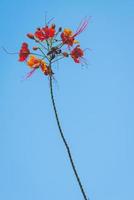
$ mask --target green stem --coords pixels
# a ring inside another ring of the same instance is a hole
[[[48,58],[40,47],[38,49],[42,52],[43,56],[50,62]]]
[[[82,184],[76,169],[71,153],[69,146],[64,136],[60,123],[58,115],[56,106],[53,92],[53,83],[52,76],[49,77],[50,85],[50,91],[52,103],[56,119],[56,120],[60,134],[62,140],[64,144],[67,151],[67,153],[69,157],[70,162],[75,176],[79,185],[81,192],[83,196],[84,200],[88,200],[88,199],[83,188]]]

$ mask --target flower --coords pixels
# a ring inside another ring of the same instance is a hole
[[[80,58],[82,58],[84,54],[82,49],[81,49],[79,45],[77,45],[71,52],[71,54],[70,54],[73,59],[75,63],[80,63]]]
[[[61,33],[61,37],[63,44],[68,44],[66,45],[72,46],[74,42],[73,31],[72,33],[71,29],[63,29],[65,30]]]
[[[45,36],[43,32],[40,28],[38,28],[35,33],[34,35],[41,41],[43,41],[45,38]]]
[[[80,47],[79,43],[76,39],[77,36],[85,30],[88,24],[88,20],[86,17],[80,24],[75,32],[68,28],[62,29],[62,27],[56,28],[55,24],[48,25],[51,23],[47,23],[44,27],[38,28],[36,29],[34,33],[29,32],[26,36],[30,39],[33,39],[36,44],[31,48],[33,49],[29,51],[28,44],[24,42],[21,47],[19,54],[19,61],[26,61],[27,65],[31,70],[27,75],[26,78],[27,78],[31,77],[34,72],[38,69],[40,69],[43,74],[47,76],[53,76],[53,64],[58,61],[67,57],[73,59],[75,63],[79,63],[84,64],[86,63],[84,57],[83,59],[84,52]],[[32,52],[35,51],[37,52]]]
[[[43,28],[42,29],[45,34],[46,39],[48,39],[54,37],[55,33],[55,27],[52,25],[50,28],[47,26]]]
[[[35,33],[35,35],[40,41],[47,40],[50,38],[53,38],[55,34],[55,27],[53,26],[50,27],[46,26],[40,29],[39,27]]]
[[[28,44],[26,43],[22,43],[22,44],[19,54],[19,61],[21,62],[25,61],[30,53],[29,49],[28,48]]]
[[[63,44],[67,44],[69,46],[74,46],[72,45],[78,43],[77,39],[76,41],[75,38],[77,36],[85,30],[88,24],[88,20],[85,19],[85,20],[81,22],[76,32],[73,34],[72,30],[67,28],[68,29],[63,29],[65,30],[61,33],[61,37]]]
[[[69,37],[73,35],[73,33],[71,29],[66,28],[65,30],[64,28],[64,32],[65,36],[68,36]]]
[[[27,60],[27,65],[34,70],[31,71],[33,75],[33,71],[36,71],[33,69],[36,69],[41,68],[42,72],[46,75],[52,75],[53,73],[50,67],[48,67],[44,60],[42,60],[38,58],[33,55],[32,54],[29,58],[28,62]]]
[[[41,63],[40,59],[39,59],[33,55],[31,55],[28,60],[27,63],[27,65],[31,68],[39,68],[39,67]]]
[[[42,62],[41,64],[41,68],[42,72],[46,75],[49,75],[50,76],[54,74],[52,70],[49,66],[45,65],[47,64]]]

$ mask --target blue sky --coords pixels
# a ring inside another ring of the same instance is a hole
[[[89,47],[93,50],[85,55],[89,63],[88,67],[82,67],[69,60],[63,61],[54,67],[56,82],[54,86],[56,101],[65,135],[69,143],[80,176],[87,194],[91,200],[130,200],[134,199],[133,185],[134,185],[134,158],[133,160],[134,147],[133,143],[134,139],[134,95],[133,91],[134,81],[134,29],[133,25],[134,19],[134,2],[129,0],[127,1],[101,1],[97,0],[91,1],[86,0],[80,1],[60,1],[27,0],[20,1],[14,0],[10,1],[6,0],[1,0],[0,6],[1,10],[0,14],[1,20],[0,45],[5,47],[11,51],[18,51],[23,41],[27,42],[26,33],[34,31],[36,27],[44,25],[46,10],[49,17],[55,17],[54,21],[58,26],[69,27],[75,30],[83,17],[88,16],[93,16],[86,31],[78,37],[83,48]],[[59,135],[51,104],[48,83],[48,79],[38,72],[33,77],[26,81],[21,81],[28,71],[26,64],[19,63],[17,55],[7,55],[1,48],[0,87],[1,94],[0,103],[0,200],[50,200],[71,199],[83,200],[74,176],[64,147]]]

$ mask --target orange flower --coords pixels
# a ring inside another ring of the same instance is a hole
[[[41,68],[42,72],[46,75],[49,75],[50,76],[54,74],[52,71],[52,70],[48,65],[47,67],[46,63],[42,62],[41,64]]]
[[[41,63],[40,59],[39,59],[33,55],[31,55],[28,60],[27,63],[27,65],[31,68],[38,68],[39,67]]]
[[[65,36],[69,37],[73,35],[73,33],[71,29],[66,28],[66,30],[65,28],[63,32]]]
[[[52,75],[53,73],[50,67],[48,67],[46,63],[44,63],[46,62],[38,58],[33,55],[32,54],[29,58],[29,61],[28,59],[27,64],[30,68],[35,69],[39,68],[40,67],[42,71],[45,75]]]

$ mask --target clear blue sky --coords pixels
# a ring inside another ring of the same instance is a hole
[[[0,42],[0,46],[4,46],[11,51],[18,51],[22,42],[28,40],[25,36],[27,32],[33,32],[36,27],[44,25],[45,15],[45,11],[48,11],[48,15],[55,18],[55,23],[64,27],[69,27],[75,29],[83,17],[87,15],[93,17],[85,33],[78,36],[83,48],[88,47],[93,50],[86,55],[89,63],[88,68],[84,68],[70,61],[59,62],[59,66],[54,66],[57,82],[54,86],[57,105],[65,134],[71,148],[76,165],[86,191],[91,200],[134,200],[134,194],[133,188],[134,182],[134,90],[134,0],[124,1],[119,0],[103,1],[95,0],[69,1],[53,0],[49,1],[41,0],[35,1],[1,0],[0,5],[0,17],[1,21]],[[17,62],[18,57],[15,55],[11,56],[0,50],[0,91],[1,95],[0,100],[0,200],[9,200],[82,200],[81,194],[69,163],[65,149],[59,135],[51,104],[48,83],[48,79],[38,72],[30,79],[22,82],[21,80],[28,71],[27,65]]]

